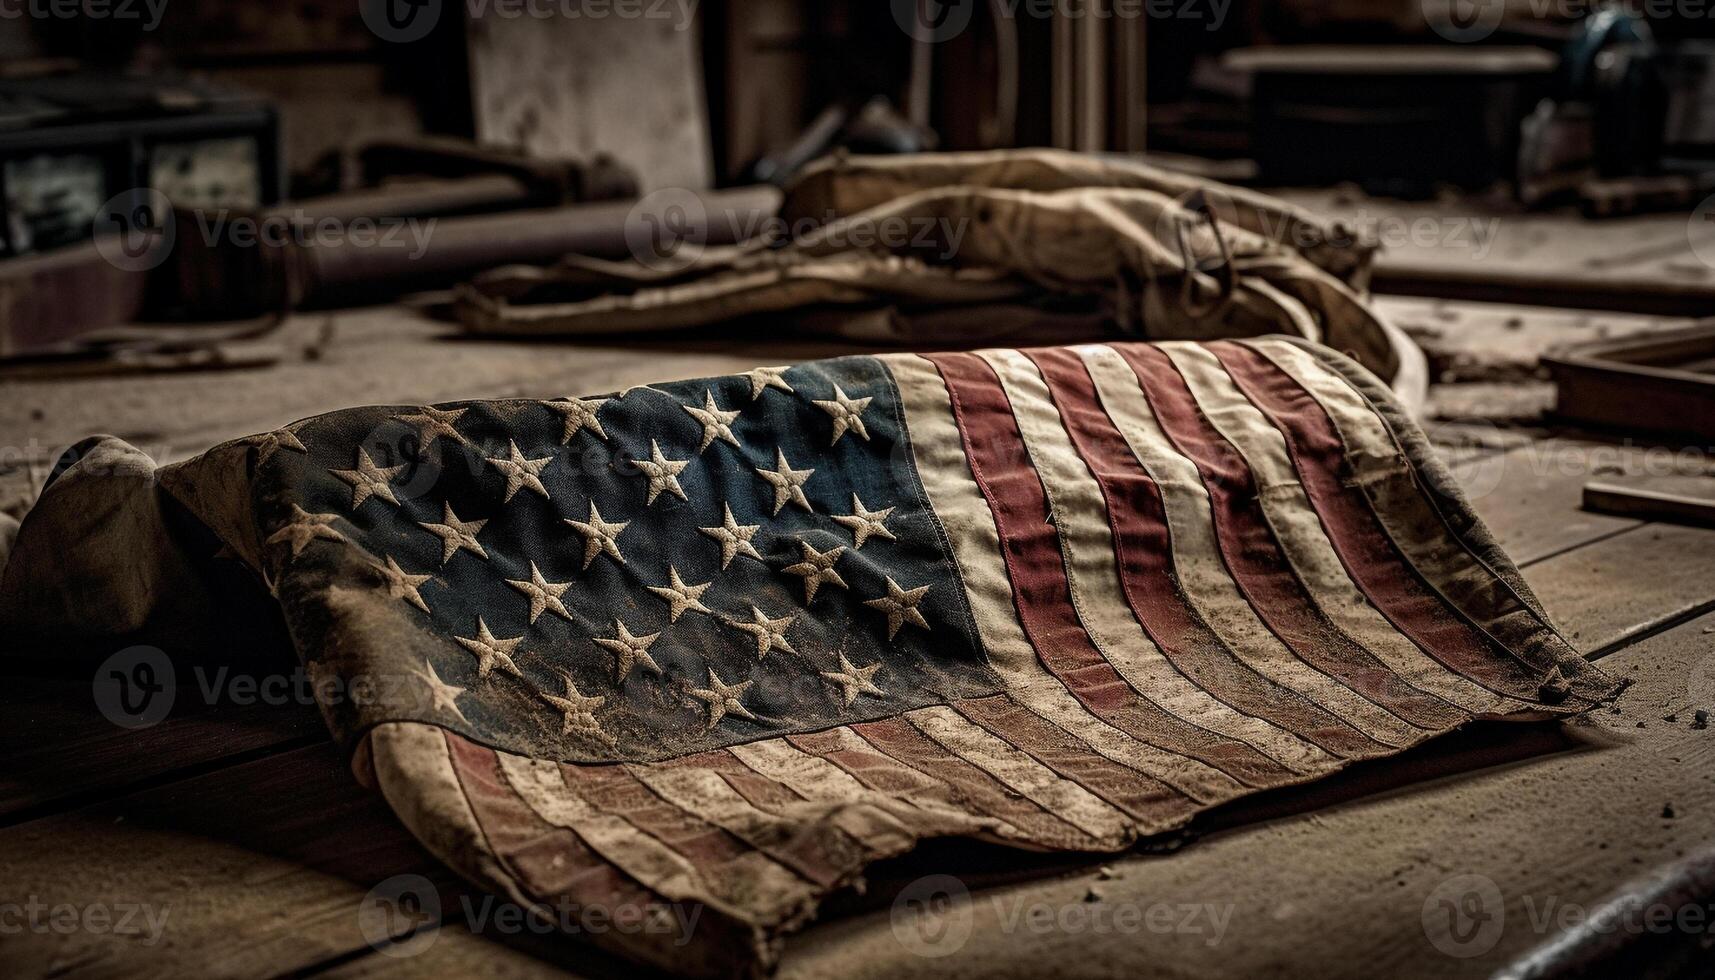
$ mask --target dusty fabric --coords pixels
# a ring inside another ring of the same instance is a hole
[[[24,649],[137,641],[237,661],[270,642],[292,647],[313,678],[331,730],[352,749],[354,768],[429,849],[471,880],[527,906],[582,909],[638,924],[587,937],[643,961],[695,976],[766,972],[787,935],[874,862],[950,834],[1034,849],[1113,851],[1184,826],[1207,809],[1262,790],[1319,779],[1358,760],[1385,758],[1475,719],[1538,719],[1590,709],[1616,687],[1559,635],[1387,389],[1347,358],[1301,341],[1276,339],[852,357],[589,397],[356,408],[305,420],[158,470],[118,439],[92,439],[65,461],[24,524],[0,585],[0,627]]]
[[[557,267],[498,269],[459,290],[457,313],[471,331],[510,334],[578,334],[707,328],[742,318],[765,317],[770,326],[883,342],[919,344],[934,331],[947,331],[940,343],[973,339],[1059,341],[1073,322],[1096,335],[1157,339],[1207,339],[1287,333],[1340,349],[1385,380],[1411,408],[1420,403],[1427,379],[1421,353],[1366,302],[1363,291],[1373,247],[1345,228],[1262,194],[1159,170],[1137,162],[1037,150],[893,157],[838,157],[811,168],[788,192],[779,219],[786,236],[701,252],[693,260],[616,262],[570,256]],[[1042,317],[1043,333],[1027,335],[1031,314]],[[1083,321],[1067,321],[1068,307],[1083,315]],[[1014,316],[995,317],[1001,306],[1013,307]],[[913,322],[932,315],[933,327]]]
[[[787,221],[856,214],[915,191],[951,186],[1030,190],[1045,192],[1086,188],[1148,190],[1184,203],[1201,191],[1219,219],[1290,249],[1358,291],[1367,288],[1370,263],[1377,246],[1354,229],[1267,194],[1159,168],[1129,158],[1040,149],[883,156],[837,156],[812,164],[791,186],[780,210]],[[1206,248],[1195,253],[1202,258],[1212,255]]]

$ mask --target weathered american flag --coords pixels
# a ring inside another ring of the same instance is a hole
[[[163,473],[164,484],[267,582],[310,672],[349,696],[325,698],[331,727],[358,747],[359,767],[428,847],[470,878],[523,902],[608,909],[693,905],[702,910],[691,933],[616,929],[595,938],[638,958],[696,974],[771,966],[782,936],[871,863],[930,837],[967,834],[1035,848],[1105,851],[1184,825],[1201,810],[1261,789],[1312,780],[1356,760],[1390,755],[1477,717],[1533,717],[1588,709],[1614,687],[1560,636],[1380,384],[1339,355],[1291,340],[853,357],[582,398],[350,409],[222,447]]]

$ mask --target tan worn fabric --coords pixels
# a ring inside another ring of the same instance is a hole
[[[456,311],[469,329],[482,333],[568,335],[709,328],[743,318],[767,317],[770,326],[898,345],[994,340],[1057,342],[1118,336],[1163,340],[1237,338],[1286,333],[1341,349],[1389,383],[1409,408],[1420,404],[1427,375],[1421,353],[1368,304],[1362,292],[1373,248],[1342,227],[1261,194],[1162,171],[1137,162],[1039,150],[875,158],[840,157],[813,167],[790,189],[771,237],[662,261],[614,262],[571,256],[555,267],[498,269],[460,290]]]
[[[811,165],[791,186],[780,210],[787,221],[855,214],[918,190],[949,186],[1022,189],[1046,192],[1084,188],[1143,189],[1184,201],[1201,191],[1221,220],[1294,248],[1312,263],[1360,290],[1366,288],[1375,244],[1344,225],[1318,217],[1310,211],[1263,193],[1159,168],[1125,157],[1088,154],[1049,149],[1010,150],[891,156],[835,156]]]

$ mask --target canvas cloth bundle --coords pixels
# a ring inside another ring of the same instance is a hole
[[[1341,350],[1386,381],[1409,407],[1420,404],[1427,377],[1421,353],[1369,305],[1364,294],[1373,245],[1351,230],[1264,194],[1159,169],[1137,161],[1042,150],[875,157],[837,156],[812,166],[789,189],[773,234],[740,245],[698,250],[693,226],[667,255],[633,247],[641,259],[619,262],[570,255],[553,268],[511,267],[495,270],[460,289],[456,309],[467,328],[482,333],[570,335],[706,328],[760,315],[792,330],[909,346],[989,341],[1044,343],[1105,337],[1200,340],[1284,333]],[[721,215],[698,215],[698,223],[727,220]]]

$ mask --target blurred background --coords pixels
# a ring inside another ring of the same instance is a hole
[[[100,135],[139,134],[151,156],[149,177],[172,194],[243,207],[347,189],[365,179],[349,157],[367,143],[435,134],[512,148],[541,158],[611,158],[634,171],[644,187],[723,185],[776,177],[836,141],[875,151],[1053,146],[1079,150],[1186,154],[1230,164],[1221,172],[1279,183],[1358,181],[1368,189],[1417,196],[1444,182],[1469,187],[1524,179],[1523,196],[1540,196],[1543,159],[1519,159],[1521,126],[1550,98],[1588,123],[1586,153],[1600,178],[1701,173],[1715,164],[1715,99],[1709,98],[1715,24],[1703,2],[1602,3],[1595,0],[925,0],[795,3],[779,0],[293,0],[7,0],[0,4],[1,122],[8,191],[7,249],[16,253],[60,241],[94,205],[52,212],[46,160],[73,196],[91,193]]]
[[[656,193],[728,193],[726,208],[756,217],[772,213],[770,192],[825,156],[1040,147],[1125,156],[1171,171],[1256,187],[1344,222],[1382,250],[1365,287],[1428,353],[1436,380],[1503,386],[1460,390],[1450,414],[1533,418],[1553,400],[1541,362],[1544,352],[1576,340],[1604,339],[1702,315],[1715,297],[1706,203],[1715,183],[1715,7],[1697,0],[902,0],[888,2],[749,0],[0,0],[0,371],[32,374],[245,364],[232,342],[257,339],[255,318],[381,302],[448,288],[500,265],[554,263],[568,253],[624,259],[634,203]],[[742,237],[754,222],[709,232],[707,245]],[[227,332],[184,333],[178,326],[240,323]],[[374,249],[363,236],[392,236],[409,247]]]

